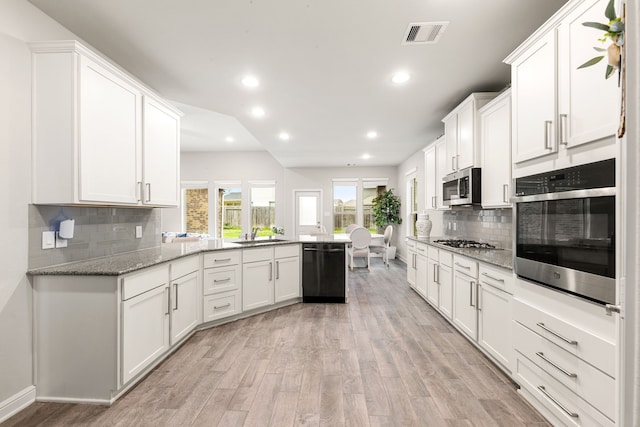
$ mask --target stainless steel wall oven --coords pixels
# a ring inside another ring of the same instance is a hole
[[[616,304],[615,273],[616,269],[615,214],[615,159],[602,161],[515,179],[515,271],[518,276],[599,303]]]

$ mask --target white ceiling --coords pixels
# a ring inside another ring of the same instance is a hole
[[[562,5],[565,0],[188,0],[29,0],[38,7],[184,110],[182,143],[184,151],[267,150],[285,167],[364,165],[397,165],[443,133],[441,118],[471,92],[501,90],[509,81],[509,67],[501,61]],[[450,21],[437,44],[401,45],[409,22]],[[390,83],[391,75],[402,68],[412,76],[407,84],[400,86]],[[257,75],[261,84],[252,90],[244,87],[240,81],[245,74]],[[248,112],[258,104],[267,112],[262,119],[253,118]],[[364,135],[370,130],[376,130],[379,136],[371,141]],[[286,130],[292,138],[282,142],[277,135]],[[230,135],[234,142],[224,141]]]

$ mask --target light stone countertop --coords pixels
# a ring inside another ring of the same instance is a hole
[[[349,244],[350,240],[336,239],[330,236],[319,239],[300,236],[299,240],[259,239],[240,243],[226,242],[216,239],[182,243],[165,243],[158,247],[68,263],[52,266],[29,270],[27,274],[33,276],[54,275],[115,276],[122,275],[187,256],[205,252],[224,250],[237,250],[237,249],[302,243],[307,242],[331,242]]]
[[[513,254],[511,250],[505,249],[487,249],[465,248],[455,248],[439,244],[432,242],[435,240],[443,239],[442,237],[424,238],[410,237],[407,238],[415,241],[424,243],[440,249],[444,249],[453,253],[462,255],[490,264],[500,267],[512,270],[513,268]]]

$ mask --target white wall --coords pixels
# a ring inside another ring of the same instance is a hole
[[[1,0],[0,5],[0,92],[0,116],[2,120],[0,132],[0,220],[3,235],[0,256],[2,263],[0,278],[0,403],[14,396],[33,385],[31,332],[32,328],[31,288],[25,273],[28,267],[28,205],[30,201],[30,126],[31,94],[30,81],[31,61],[30,52],[26,42],[48,39],[66,39],[73,38],[72,34],[24,0]]]

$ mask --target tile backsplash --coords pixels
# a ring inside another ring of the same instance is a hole
[[[111,255],[159,246],[161,242],[161,209],[141,208],[79,207],[41,205],[29,205],[29,269],[43,267]],[[68,240],[68,247],[42,250],[42,231],[55,231],[60,219],[71,218],[75,220],[75,229],[73,239]],[[135,239],[135,226],[142,226],[142,238]]]
[[[473,240],[490,243],[500,248],[507,249],[511,249],[513,245],[512,238],[512,209],[459,209],[443,212],[443,235],[449,238],[457,238]]]

